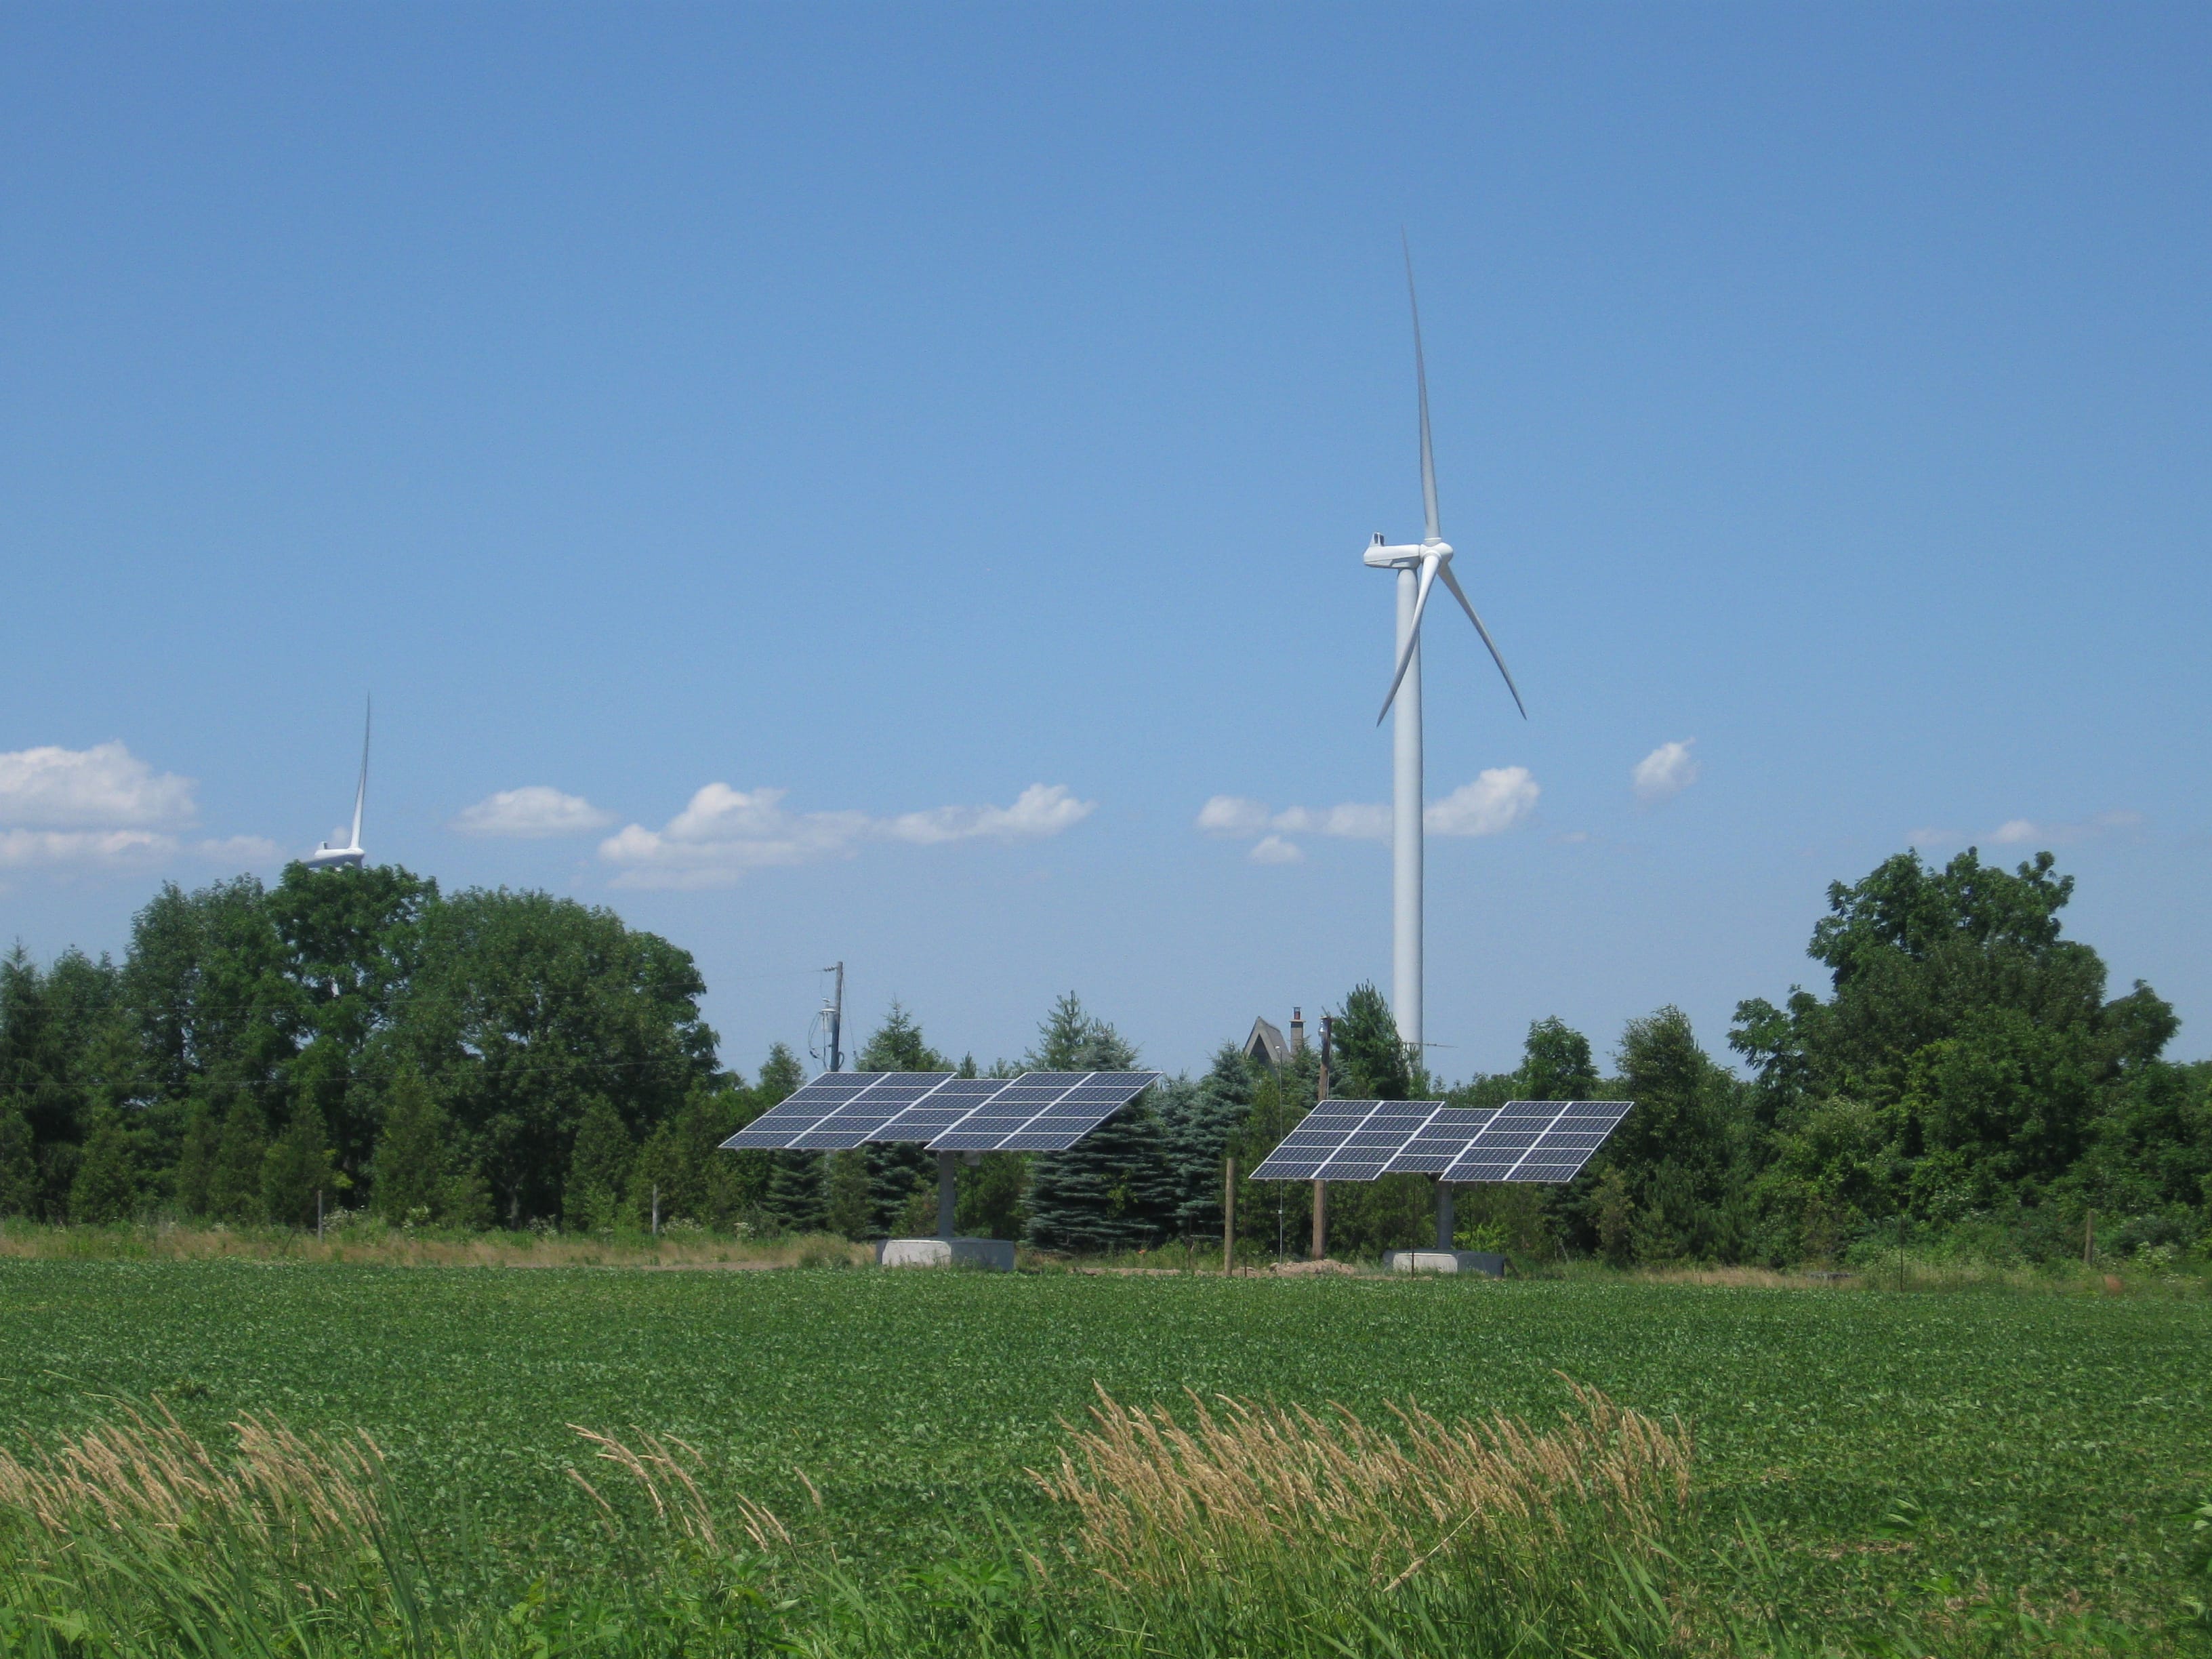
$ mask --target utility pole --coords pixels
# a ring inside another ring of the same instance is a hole
[[[835,974],[833,994],[824,1011],[828,1030],[829,1060],[827,1069],[832,1072],[842,1071],[842,1011],[845,969],[842,959],[827,970]]]
[[[1224,1208],[1224,1276],[1233,1273],[1237,1171],[1235,1153],[1227,1154],[1225,1161]]]
[[[1327,1245],[1327,1182],[1317,1178],[1313,1183],[1311,1258],[1316,1261],[1325,1258]],[[1316,1106],[1329,1097],[1334,1016],[1325,1013],[1322,1018]]]

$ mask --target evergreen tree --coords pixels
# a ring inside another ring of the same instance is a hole
[[[826,1231],[828,1218],[823,1153],[788,1150],[774,1153],[775,1163],[763,1209],[776,1224],[794,1233]]]
[[[289,1122],[264,1154],[262,1178],[262,1203],[270,1222],[283,1226],[313,1226],[324,1195],[336,1191],[335,1170],[325,1121],[319,1107],[312,1097],[301,1100]]]
[[[1165,1090],[1159,1113],[1167,1126],[1167,1150],[1177,1192],[1174,1217],[1182,1235],[1218,1237],[1221,1230],[1224,1164],[1229,1151],[1237,1146],[1255,1104],[1255,1085],[1251,1066],[1237,1044],[1226,1042],[1217,1053],[1208,1073],[1194,1085]]]
[[[869,1153],[874,1149],[864,1146],[830,1152],[825,1207],[828,1228],[850,1239],[862,1239],[876,1231],[874,1191]]]
[[[611,1227],[617,1219],[635,1158],[635,1149],[629,1130],[610,1101],[597,1096],[586,1105],[571,1155],[564,1194],[563,1222],[570,1229],[591,1231]]]
[[[381,1129],[372,1159],[372,1207],[388,1222],[399,1224],[447,1219],[455,1170],[448,1141],[450,1124],[420,1073],[410,1066],[400,1068],[383,1097]]]
[[[211,1105],[204,1098],[195,1100],[189,1109],[172,1184],[176,1208],[187,1217],[198,1218],[209,1213],[210,1186],[216,1165],[221,1127]]]
[[[1371,983],[1362,983],[1349,994],[1334,1023],[1334,1065],[1340,1077],[1333,1080],[1332,1095],[1340,1097],[1398,1100],[1413,1098],[1420,1070],[1400,1034],[1388,1002]]]
[[[130,1219],[137,1212],[140,1194],[127,1133],[118,1114],[104,1107],[96,1115],[70,1192],[70,1214],[72,1223],[100,1224]]]
[[[1102,1252],[1144,1247],[1160,1241],[1171,1224],[1177,1197],[1159,1121],[1147,1099],[1141,1097],[1066,1152],[1036,1154],[1032,1170],[1029,1229],[1032,1241],[1043,1248],[1072,1252]],[[1026,1064],[1030,1069],[1056,1071],[1128,1070],[1137,1066],[1138,1054],[1109,1024],[1088,1014],[1073,991],[1058,1000]]]
[[[759,1112],[767,1110],[796,1091],[805,1082],[804,1066],[789,1046],[780,1042],[773,1043],[753,1091]]]
[[[262,1174],[266,1146],[265,1124],[258,1103],[244,1091],[236,1091],[223,1123],[208,1188],[208,1212],[216,1218],[235,1224],[255,1223],[266,1218],[262,1193]]]
[[[0,1218],[35,1218],[40,1212],[40,1186],[33,1133],[29,1120],[13,1104],[0,1104]]]

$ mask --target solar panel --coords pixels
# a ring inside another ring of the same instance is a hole
[[[1066,1150],[1161,1078],[1158,1073],[1029,1073],[1014,1079],[963,1078],[950,1073],[836,1072],[817,1077],[721,1144],[725,1149],[839,1150],[869,1142],[922,1142],[934,1151]]]
[[[1443,1179],[1455,1183],[1484,1182],[1554,1182],[1571,1180],[1632,1109],[1632,1102],[1508,1102],[1443,1173]]]
[[[1442,1107],[1389,1163],[1388,1173],[1422,1173],[1441,1175],[1466,1149],[1495,1115],[1494,1108],[1455,1108]]]
[[[928,1121],[921,1109],[954,1085],[981,1082],[995,1088],[994,1080],[961,1079],[951,1073],[828,1073],[806,1085],[723,1143],[726,1149],[841,1150],[876,1139],[927,1139],[938,1128],[904,1127],[910,1115]],[[954,1121],[973,1108],[973,1097],[961,1097],[958,1110],[942,1121]]]
[[[932,1150],[942,1152],[1024,1151],[1061,1151],[1071,1147],[1161,1078],[1155,1072],[1118,1073],[1027,1073],[1006,1084],[969,1115],[945,1129],[929,1143]]]
[[[1251,1174],[1259,1180],[1374,1180],[1391,1168],[1391,1162],[1443,1107],[1441,1103],[1331,1099],[1322,1103],[1294,1127]]]

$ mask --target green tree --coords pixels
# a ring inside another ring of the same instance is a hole
[[[1234,1042],[1223,1043],[1206,1075],[1194,1085],[1164,1089],[1158,1111],[1166,1127],[1165,1148],[1176,1190],[1174,1220],[1182,1236],[1218,1238],[1222,1226],[1224,1163],[1231,1150],[1246,1151],[1242,1141],[1256,1099],[1253,1067]]]
[[[438,900],[437,884],[394,864],[316,871],[296,862],[287,866],[277,885],[264,895],[263,904],[279,943],[278,971],[292,989],[299,1054],[289,1069],[293,1092],[313,1095],[330,1128],[335,1160],[341,1170],[356,1176],[367,1171],[376,1133],[376,1092],[361,1076],[372,1041],[389,1026],[393,1006],[419,965],[422,919]]]
[[[829,1223],[823,1154],[809,1151],[776,1152],[770,1182],[763,1206],[765,1212],[779,1225],[793,1232],[826,1231]]]
[[[371,1197],[373,1211],[392,1224],[460,1220],[454,1213],[455,1160],[450,1149],[451,1124],[420,1073],[411,1066],[401,1066],[383,1100],[381,1132],[373,1156]]]
[[[595,1097],[586,1106],[571,1154],[564,1195],[563,1222],[568,1227],[586,1231],[613,1226],[619,1218],[636,1152],[629,1130],[610,1101]]]
[[[191,1103],[173,1174],[173,1188],[176,1206],[185,1217],[198,1218],[209,1214],[210,1186],[216,1169],[222,1126],[211,1105],[203,1097]]]
[[[1523,1060],[1514,1078],[1517,1097],[1537,1101],[1571,1101],[1598,1098],[1599,1079],[1588,1038],[1554,1016],[1533,1022],[1525,1040]]]
[[[390,1048],[417,1063],[474,1147],[500,1209],[511,1222],[558,1214],[569,1150],[590,1100],[609,1100],[635,1133],[649,1133],[676,1113],[693,1088],[714,1078],[714,1037],[696,1006],[704,987],[691,957],[655,935],[628,928],[615,914],[540,893],[471,890],[423,912],[419,966],[392,1007]]]
[[[1869,1219],[1904,1206],[1930,1220],[2063,1198],[2074,1171],[2109,1133],[2108,1121],[2159,1097],[2165,1066],[2160,1053],[2178,1026],[2171,1009],[2144,984],[2108,1001],[2105,965],[2090,946],[2062,937],[2060,916],[2074,890],[2048,851],[2007,872],[1967,849],[1939,870],[1901,853],[1854,884],[1834,884],[1808,951],[1832,976],[1826,1000],[1796,988],[1780,1009],[1759,998],[1740,1005],[1731,1044],[1758,1068],[1759,1115],[1775,1127],[1765,1193],[1818,1196]]]
[[[830,1164],[829,1204],[830,1227],[856,1239],[872,1232],[896,1233],[916,1193],[934,1194],[937,1159],[921,1143],[913,1142],[869,1143],[858,1151],[866,1175],[865,1214],[841,1208],[840,1164],[834,1158]],[[866,1042],[854,1061],[857,1070],[924,1073],[952,1072],[953,1064],[927,1044],[920,1025],[896,998],[883,1024]]]
[[[208,1187],[208,1212],[218,1219],[236,1224],[256,1223],[267,1218],[261,1183],[266,1149],[266,1125],[260,1106],[250,1094],[238,1091],[226,1114]]]
[[[325,1196],[337,1191],[331,1151],[320,1109],[312,1098],[301,1100],[283,1133],[270,1145],[264,1156],[262,1174],[262,1200],[268,1219],[277,1225],[301,1227],[314,1225]]]
[[[69,1194],[71,1222],[84,1224],[112,1223],[132,1218],[138,1208],[140,1194],[129,1137],[121,1119],[112,1109],[101,1109],[95,1116]]]
[[[1331,1093],[1339,1097],[1399,1100],[1413,1099],[1421,1070],[1401,1036],[1387,1001],[1371,983],[1362,983],[1349,994],[1334,1020],[1334,1049],[1337,1074]]]
[[[825,1208],[828,1228],[851,1239],[861,1239],[878,1230],[868,1152],[866,1148],[857,1147],[829,1153]],[[885,1223],[882,1231],[890,1231],[890,1224]]]
[[[0,1217],[36,1218],[42,1208],[34,1135],[27,1117],[12,1104],[0,1103]]]
[[[1037,1153],[1032,1164],[1029,1228],[1031,1240],[1044,1249],[1075,1252],[1103,1252],[1149,1246],[1168,1235],[1178,1196],[1166,1155],[1162,1124],[1142,1096],[1066,1152]],[[1135,1069],[1139,1056],[1111,1025],[1090,1015],[1072,991],[1058,1000],[1025,1063],[1030,1070],[1073,1072]]]

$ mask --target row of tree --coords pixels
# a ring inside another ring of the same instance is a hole
[[[697,1004],[705,987],[687,952],[604,911],[539,893],[474,890],[451,896],[398,866],[317,873],[294,865],[271,889],[248,877],[188,893],[169,885],[137,916],[123,963],[70,952],[42,968],[18,948],[0,962],[0,1214],[94,1223],[158,1212],[244,1224],[309,1224],[325,1206],[373,1211],[398,1224],[618,1228],[657,1214],[707,1226],[832,1230],[854,1237],[934,1228],[935,1161],[918,1146],[872,1146],[832,1155],[720,1152],[720,1141],[802,1082],[798,1060],[779,1045],[750,1084],[722,1066]],[[1565,1188],[1472,1188],[1460,1204],[1465,1242],[1629,1260],[1794,1261],[1829,1256],[1903,1218],[1966,1234],[1978,1228],[2028,1256],[2073,1249],[2091,1208],[2121,1249],[2197,1242],[2212,1218],[2212,1067],[2164,1060],[2178,1022],[2146,985],[2108,1000],[2103,963],[2058,926],[2073,885],[2046,854],[2008,873],[1967,852],[1937,869],[1905,853],[1832,895],[1810,943],[1829,990],[1741,1003],[1728,1040],[1747,1076],[1714,1060],[1674,1008],[1629,1023],[1604,1075],[1587,1037],[1553,1018],[1535,1023],[1516,1069],[1444,1088],[1401,1042],[1383,998],[1361,985],[1334,1013],[1334,1094],[1455,1102],[1625,1097],[1638,1106],[1589,1170]],[[1271,1069],[1224,1044],[1205,1074],[1170,1079],[1067,1153],[989,1156],[960,1183],[961,1228],[1085,1253],[1219,1238],[1225,1158],[1248,1170],[1315,1103],[1320,1056],[1311,1048]],[[1340,1253],[1425,1242],[1435,1194],[1424,1176],[1332,1188],[1330,1239]],[[993,1069],[1117,1070],[1139,1064],[1137,1049],[1069,994],[1052,1008],[1030,1054]],[[1310,1188],[1273,1182],[1240,1194],[1241,1229],[1256,1247],[1296,1249],[1308,1237]],[[855,1058],[861,1069],[959,1070],[897,1006]]]

